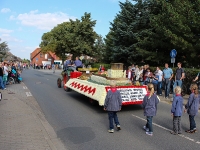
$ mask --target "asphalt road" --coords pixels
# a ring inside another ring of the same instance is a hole
[[[183,114],[182,119],[182,124],[183,134],[179,135],[172,135],[168,132],[172,129],[172,118],[170,113],[171,105],[164,102],[159,102],[157,116],[153,118],[153,124],[154,134],[152,137],[145,134],[145,132],[142,127],[146,124],[146,119],[143,115],[143,111],[140,106],[136,105],[123,107],[121,112],[118,113],[118,115],[122,130],[120,131],[116,131],[112,134],[107,132],[108,128],[108,120],[107,113],[99,106],[93,106],[89,103],[88,98],[74,91],[66,92],[61,88],[57,88],[56,80],[61,75],[57,71],[54,75],[52,71],[44,70],[36,70],[31,69],[23,71],[23,80],[24,82],[38,102],[48,121],[52,126],[56,132],[58,137],[60,138],[68,150],[132,150],[130,149],[139,150],[175,150],[179,149],[183,150],[196,149],[200,149],[200,133],[190,134],[183,132],[189,128],[188,114]],[[196,116],[197,129],[200,129],[200,117]]]

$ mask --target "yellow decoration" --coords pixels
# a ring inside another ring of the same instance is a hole
[[[78,71],[93,71],[94,72],[99,70],[96,68],[78,68]]]
[[[108,77],[115,78],[126,78],[126,72],[122,70],[116,70],[108,69],[107,73],[108,71],[107,75],[108,73]]]

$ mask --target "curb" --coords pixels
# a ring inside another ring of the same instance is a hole
[[[49,145],[52,150],[66,150],[65,146],[63,144],[57,136],[57,135],[54,130],[52,126],[50,125],[46,119],[44,114],[41,109],[35,98],[32,96],[25,98],[20,95],[16,92],[14,93],[16,94],[18,99],[25,103],[28,107],[30,107],[35,115],[38,119],[42,126],[44,127],[45,131],[42,131],[45,139]],[[12,90],[12,87],[8,87],[6,92],[14,92],[14,90]],[[21,86],[25,86],[26,85],[22,82],[21,81]],[[28,88],[27,90],[26,88],[26,92],[28,90],[30,92]]]

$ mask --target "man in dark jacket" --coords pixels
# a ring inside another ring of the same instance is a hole
[[[116,85],[115,82],[112,82],[111,84],[111,88],[107,93],[104,105],[104,110],[107,111],[108,111],[109,124],[109,128],[108,132],[111,133],[115,132],[114,131],[114,128],[113,121],[114,119],[117,129],[119,130],[121,129],[119,121],[118,122],[117,112],[121,110],[122,103],[122,99],[121,96],[120,91],[118,91],[115,85]]]

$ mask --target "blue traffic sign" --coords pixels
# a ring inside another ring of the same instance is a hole
[[[174,49],[172,49],[170,53],[171,58],[175,58],[177,54],[177,51]]]

